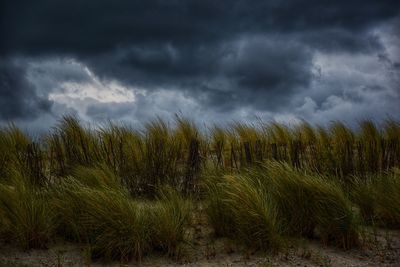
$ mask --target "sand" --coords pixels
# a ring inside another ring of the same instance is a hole
[[[134,260],[127,263],[96,261],[90,259],[85,246],[67,242],[59,241],[49,245],[49,249],[36,249],[25,251],[19,249],[3,240],[0,244],[0,266],[14,267],[49,266],[96,266],[100,267],[107,266],[235,266],[357,266],[400,266],[400,231],[379,229],[375,231],[369,230],[363,235],[362,245],[356,249],[346,250],[322,245],[318,240],[295,240],[287,247],[278,253],[250,251],[242,247],[238,247],[234,242],[227,239],[213,239],[212,231],[206,227],[198,226],[193,229],[191,238],[192,242],[181,247],[179,254],[174,257],[155,253],[148,255],[140,262]]]

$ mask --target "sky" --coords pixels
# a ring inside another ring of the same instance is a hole
[[[168,119],[178,113],[199,123],[224,123],[232,121],[254,122],[259,120],[295,123],[305,120],[313,124],[325,124],[339,119],[352,126],[364,118],[379,122],[388,118],[400,119],[400,0],[345,0],[331,1],[315,0],[271,1],[251,0],[188,0],[182,1],[88,0],[84,1],[40,0],[31,1],[1,0],[0,5],[0,126],[13,122],[26,129],[39,130],[53,126],[63,115],[72,114],[87,122],[98,123],[111,120],[134,125],[159,117]]]

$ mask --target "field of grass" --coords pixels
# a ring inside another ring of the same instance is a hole
[[[286,248],[293,239],[316,239],[325,245],[347,249],[360,246],[364,241],[363,234],[366,227],[400,228],[400,123],[391,119],[378,124],[369,121],[360,122],[358,129],[352,129],[339,122],[334,122],[328,127],[315,127],[305,123],[291,127],[275,123],[254,125],[235,123],[225,127],[214,126],[199,128],[192,121],[179,117],[169,123],[159,119],[149,122],[139,129],[113,124],[93,127],[85,126],[73,117],[67,116],[45,135],[33,138],[13,125],[0,130],[0,237],[23,250],[48,247],[58,238],[86,246],[91,259],[103,258],[125,262],[131,260],[141,261],[145,256],[155,251],[174,257],[179,256],[181,246],[192,242],[189,230],[200,216],[204,216],[215,236],[227,238],[248,248],[261,251],[278,251]]]

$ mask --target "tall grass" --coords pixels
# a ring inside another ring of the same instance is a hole
[[[361,214],[366,223],[372,223],[376,225],[381,225],[396,228],[400,228],[400,170],[395,168],[383,174],[371,176],[364,179],[355,178],[351,191],[352,200],[356,203],[360,210],[360,214]]]
[[[112,123],[88,126],[72,116],[66,116],[46,135],[35,140],[13,125],[0,129],[0,236],[18,243],[23,248],[44,247],[56,236],[90,245],[93,257],[106,257],[123,261],[133,258],[139,259],[153,250],[161,250],[172,256],[186,237],[186,231],[191,219],[193,199],[204,199],[208,218],[217,235],[230,237],[248,245],[262,249],[279,248],[287,237],[298,236],[318,238],[324,242],[346,248],[354,247],[358,241],[359,214],[365,224],[371,223],[400,228],[400,181],[398,169],[400,165],[400,122],[389,119],[380,124],[370,121],[361,121],[358,128],[351,128],[340,122],[333,122],[327,127],[313,126],[305,122],[292,126],[275,123],[232,123],[225,127],[200,128],[190,120],[177,116],[171,123],[157,118],[137,128]]]
[[[340,186],[319,176],[307,175],[297,171],[285,164],[271,162],[266,165],[256,168],[252,168],[234,176],[221,176],[220,183],[216,185],[215,180],[207,183],[209,191],[208,199],[209,203],[208,212],[211,223],[220,234],[234,237],[245,243],[256,244],[263,249],[271,244],[279,244],[279,237],[286,236],[300,235],[309,237],[317,235],[326,243],[332,243],[344,248],[354,247],[358,241],[358,221],[351,208],[351,203],[346,197]]]
[[[280,243],[279,236],[280,232],[277,215],[278,215],[277,211],[267,192],[262,189],[260,181],[251,181],[245,176],[226,176],[225,178],[229,184],[227,192],[226,191],[227,197],[223,199],[232,214],[236,237],[248,245],[255,246],[260,248],[279,247]]]
[[[398,122],[390,119],[379,125],[371,121],[364,121],[360,122],[358,129],[351,128],[338,121],[331,123],[329,127],[315,127],[305,122],[293,127],[289,127],[278,123],[251,125],[240,123],[236,123],[229,127],[223,128],[216,126],[211,129],[210,140],[210,157],[215,166],[227,170],[236,170],[270,160],[284,161],[296,168],[338,177],[345,183],[349,183],[351,175],[366,176],[372,173],[381,173],[399,165],[400,129]]]
[[[253,182],[242,176],[223,176],[219,182],[215,184],[216,177],[208,181],[207,187],[208,189],[206,212],[210,223],[213,227],[217,236],[223,236],[232,238],[249,246],[260,249],[276,249],[281,246],[281,242],[279,224],[276,217],[277,213],[273,204],[263,190],[255,186]]]
[[[17,160],[18,151],[22,147],[26,146],[29,142],[27,139],[15,126],[12,125],[7,128],[1,129],[0,132],[0,174],[3,179],[7,177],[9,172],[13,165]]]
[[[312,175],[297,171],[287,165],[272,162],[265,167],[266,176],[265,174],[266,185],[276,201],[277,201],[280,212],[279,216],[283,219],[289,235],[298,234],[305,236],[312,236],[317,235],[326,243],[332,243],[344,248],[350,248],[357,244],[358,240],[358,222],[357,218],[353,212],[351,204],[340,186],[324,177],[314,174]]]
[[[56,218],[49,202],[49,192],[45,190],[35,190],[35,188],[26,177],[23,177],[19,172],[14,171],[12,175],[12,182],[8,183],[0,183],[0,208],[2,235],[8,240],[15,241],[22,249],[37,248],[45,248],[55,234],[56,222]]]
[[[50,169],[54,176],[64,176],[68,175],[70,170],[77,165],[90,166],[99,161],[99,144],[95,134],[92,130],[81,126],[77,118],[73,116],[64,116],[54,130],[48,137],[48,144],[50,156]]]
[[[388,226],[400,228],[400,173],[399,169],[394,169],[393,172],[385,176],[382,176],[380,182],[376,186],[376,201],[377,207],[376,209],[377,217],[385,223]]]
[[[102,162],[112,170],[117,176],[121,177],[122,182],[131,193],[132,194],[136,194],[141,191],[142,185],[144,182],[142,178],[144,160],[142,155],[143,147],[143,142],[141,134],[137,131],[126,126],[121,126],[111,123],[110,124],[99,129],[99,137],[101,145],[101,154]]]
[[[67,237],[90,244],[92,257],[103,257],[125,261],[133,257],[139,260],[147,253],[153,249],[158,248],[173,254],[178,244],[184,240],[184,232],[190,218],[190,203],[179,196],[177,192],[168,190],[161,192],[158,200],[149,201],[133,199],[126,188],[122,186],[119,179],[107,170],[94,168],[80,167],[73,171],[74,175],[59,185],[56,196],[55,204],[59,212],[58,217],[64,224],[60,232]]]
[[[217,237],[226,236],[233,236],[234,234],[235,228],[233,224],[233,216],[231,211],[225,200],[227,191],[227,184],[224,178],[223,172],[217,170],[213,171],[208,171],[204,174],[203,181],[206,203],[206,212],[209,222],[212,226]]]
[[[13,170],[17,169],[22,172],[35,185],[44,185],[46,182],[46,165],[47,163],[45,153],[40,143],[32,141],[30,137],[29,137],[15,126],[11,124],[8,128],[0,129],[0,177],[5,180]]]
[[[158,198],[154,208],[155,215],[153,223],[155,226],[155,231],[153,239],[153,247],[166,251],[169,255],[173,256],[177,251],[178,245],[187,240],[185,235],[187,228],[191,221],[192,209],[193,209],[191,200],[185,199],[173,189],[169,187],[165,187],[158,192]]]
[[[114,173],[122,178],[124,184],[129,190],[132,195],[145,195],[154,197],[159,186],[170,185],[186,193],[192,192],[196,186],[196,182],[202,161],[201,152],[205,150],[205,143],[195,125],[188,120],[178,117],[174,128],[160,118],[144,124],[144,130],[140,131],[134,130],[125,126],[119,126],[111,123],[95,130],[82,126],[75,117],[65,116],[60,122],[56,129],[47,138],[50,156],[50,169],[52,174],[57,177],[69,175],[77,165],[92,167],[101,164],[107,165]]]
[[[327,128],[311,126],[305,122],[297,126],[291,127],[276,123],[254,125],[242,123],[234,123],[225,128],[214,126],[208,133],[199,130],[194,123],[178,116],[172,125],[160,119],[153,120],[145,124],[142,131],[111,123],[107,126],[94,129],[82,126],[76,118],[67,116],[63,118],[54,131],[49,135],[47,145],[50,158],[50,171],[55,176],[67,176],[76,165],[91,166],[106,164],[121,178],[132,194],[155,195],[157,186],[170,185],[188,193],[193,191],[197,185],[200,171],[209,161],[221,169],[235,171],[270,160],[284,161],[297,168],[339,177],[343,182],[348,183],[351,175],[366,176],[372,173],[383,172],[400,165],[400,127],[398,122],[389,119],[380,126],[370,121],[362,121],[358,129],[352,129],[340,122],[334,122]],[[33,155],[39,155],[44,152],[40,152]]]

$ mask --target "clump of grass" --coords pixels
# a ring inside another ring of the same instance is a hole
[[[354,176],[352,180],[352,184],[350,188],[350,197],[352,201],[356,204],[359,209],[360,216],[366,224],[374,223],[376,219],[375,215],[376,209],[376,190],[374,178],[375,177],[369,176],[362,178]]]
[[[81,218],[83,228],[86,232],[87,237],[93,249],[93,255],[100,255],[112,259],[127,260],[132,256],[140,260],[144,254],[150,250],[153,233],[151,225],[153,220],[153,215],[147,203],[138,203],[131,200],[127,195],[95,189],[88,190],[82,193],[82,198],[85,208],[85,212]]]
[[[354,178],[354,183],[350,190],[350,194],[353,202],[357,205],[366,224],[375,224],[385,226],[387,227],[400,228],[400,170],[395,168],[388,172],[378,175],[372,175],[362,178]]]
[[[66,234],[71,235],[76,239],[90,244],[92,257],[96,257],[103,256],[110,259],[128,260],[131,257],[141,258],[144,252],[148,250],[151,240],[148,226],[152,220],[151,213],[148,212],[148,206],[144,203],[140,205],[132,200],[128,192],[122,188],[118,188],[104,179],[105,173],[100,170],[80,168],[74,172],[79,174],[75,177],[71,177],[60,186],[56,203],[61,219],[66,225],[69,230]],[[81,180],[81,174],[89,173],[89,179]]]
[[[344,123],[337,121],[332,124],[330,129],[331,137],[332,148],[332,152],[333,160],[335,164],[335,171],[337,176],[344,178],[351,173],[354,167],[354,160],[353,162],[354,151],[353,147],[354,141],[354,134]]]
[[[7,129],[0,129],[0,179],[4,180],[9,176],[9,172],[16,160],[15,141],[13,137],[12,131],[12,127]]]
[[[321,239],[327,243],[333,243],[344,248],[348,248],[352,247],[358,243],[358,222],[351,208],[351,203],[347,198],[339,185],[320,176],[306,174],[295,170],[287,164],[283,164],[272,162],[266,166],[266,185],[276,202],[280,212],[279,215],[284,221],[288,234],[292,235],[298,233],[304,236],[312,236],[317,232]]]
[[[233,215],[230,210],[230,208],[225,200],[227,197],[227,187],[229,184],[225,182],[224,176],[222,171],[215,170],[214,172],[210,171],[203,174],[203,178],[206,203],[205,209],[209,222],[212,226],[217,237],[226,236],[234,236],[235,227],[233,224]]]
[[[78,165],[91,166],[101,163],[99,140],[95,132],[88,128],[83,127],[76,116],[64,116],[54,130],[47,138],[47,143],[50,154],[50,170],[53,175],[58,176],[64,176],[68,175],[71,169]]]
[[[139,260],[147,253],[156,248],[164,250],[172,254],[179,243],[183,241],[184,231],[189,219],[190,209],[190,204],[179,196],[178,192],[162,191],[157,201],[134,200],[128,190],[120,185],[114,174],[102,169],[80,167],[72,172],[75,174],[59,185],[56,204],[59,211],[61,220],[65,222],[69,231],[65,234],[74,236],[76,240],[90,244],[92,257],[102,257],[126,261],[133,257]]]
[[[233,222],[238,239],[242,241],[247,245],[256,247],[257,248],[276,248],[280,246],[280,236],[281,230],[277,216],[278,214],[276,208],[265,190],[261,189],[261,181],[254,181],[245,176],[226,176],[225,179],[229,184],[227,193],[228,197],[224,200],[232,213],[233,217]]]
[[[376,184],[376,194],[375,192],[376,200],[376,212],[378,219],[388,226],[396,228],[400,228],[400,169],[394,169],[386,175],[381,175],[380,178]]]
[[[29,136],[12,124],[4,129],[0,129],[0,179],[6,180],[12,173],[14,169],[19,170],[25,177],[29,179],[32,184],[36,186],[44,186],[47,182],[47,178],[45,175],[47,160],[46,162],[45,152],[40,142],[34,142]]]
[[[55,215],[50,206],[48,192],[44,189],[39,191],[30,183],[28,179],[14,170],[12,177],[12,181],[8,184],[0,183],[0,213],[3,229],[2,234],[10,240],[17,242],[21,248],[25,249],[36,248],[45,248],[55,234],[56,224]]]
[[[87,241],[83,228],[81,221],[81,217],[87,210],[85,206],[84,197],[85,189],[98,189],[98,190],[112,193],[126,191],[126,189],[122,187],[120,179],[105,165],[101,165],[97,167],[91,167],[77,166],[71,171],[71,175],[59,181],[53,185],[52,192],[53,197],[52,202],[54,208],[57,212],[57,216],[59,221],[59,226],[58,233],[65,237],[65,238],[83,242]]]
[[[184,164],[185,168],[182,183],[181,181],[182,191],[187,195],[196,192],[198,182],[197,180],[199,172],[201,168],[202,158],[201,154],[205,149],[206,145],[198,129],[194,123],[187,119],[176,116],[177,127],[175,131],[175,135],[177,139],[182,147],[181,153],[183,154],[184,158]]]
[[[276,216],[277,214],[274,206],[267,195],[265,190],[260,186],[260,181],[254,181],[248,177],[240,175],[234,176],[225,175],[220,177],[214,177],[206,182],[208,190],[208,205],[206,210],[211,224],[214,228],[217,235],[226,236],[233,238],[250,246],[261,249],[273,248],[274,249],[278,248],[281,244],[279,224]]]
[[[322,240],[327,243],[333,243],[344,248],[350,248],[358,243],[358,222],[352,211],[350,202],[346,197],[340,186],[321,177],[313,175],[307,175],[295,170],[290,165],[273,162],[263,166],[244,171],[239,175],[223,176],[219,185],[212,182],[208,183],[210,190],[208,212],[211,223],[223,234],[229,234],[248,244],[257,244],[259,248],[278,247],[280,237],[285,236],[301,235],[310,237],[317,233]]]
[[[175,254],[179,244],[185,241],[185,231],[190,221],[191,217],[192,205],[190,201],[185,199],[175,190],[169,187],[160,190],[158,199],[154,204],[155,217],[153,223],[155,231],[154,232],[153,242],[155,247],[164,250],[171,256]]]
[[[361,132],[359,140],[357,144],[357,148],[358,156],[360,160],[358,162],[359,168],[358,172],[361,174],[368,173],[373,173],[381,170],[382,166],[382,159],[379,158],[382,154],[381,147],[382,149],[382,142],[381,144],[382,137],[380,132],[375,124],[371,121],[364,121],[360,123]]]
[[[132,195],[136,195],[143,189],[143,185],[145,182],[143,178],[144,168],[143,149],[143,136],[136,130],[125,126],[121,126],[111,123],[106,127],[100,128],[99,135],[101,146],[101,157],[103,162],[117,175],[121,177],[123,185],[129,190]]]
[[[381,154],[382,162],[382,166],[384,170],[388,171],[389,169],[394,167],[399,168],[400,160],[400,122],[392,119],[389,119],[384,122],[383,129],[384,133],[383,134],[384,138],[382,141],[383,145],[382,146],[382,156]]]

